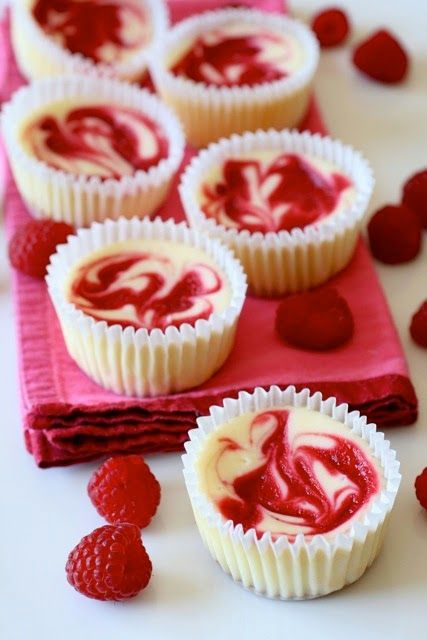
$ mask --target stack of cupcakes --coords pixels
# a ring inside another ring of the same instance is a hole
[[[121,0],[112,4],[99,0],[83,4],[74,0],[17,0],[12,5],[11,32],[16,59],[22,72],[32,82],[17,92],[3,110],[2,131],[15,181],[30,214],[86,228],[96,222],[104,224],[73,238],[52,261],[48,283],[70,354],[85,372],[104,386],[118,392],[143,396],[176,391],[200,384],[221,366],[232,347],[237,320],[243,304],[246,286],[242,268],[222,241],[241,256],[233,243],[204,227],[188,200],[192,190],[190,166],[181,189],[183,203],[193,230],[186,235],[180,226],[161,228],[161,223],[136,220],[153,215],[167,195],[173,178],[183,158],[185,140],[181,120],[188,143],[200,146],[232,133],[274,126],[278,129],[297,124],[306,112],[318,59],[318,41],[304,25],[283,16],[244,9],[228,9],[206,12],[183,21],[169,31],[166,4],[159,0]],[[68,281],[80,259],[90,261],[89,273],[102,274],[112,268],[116,276],[102,284],[95,296],[72,298]],[[149,68],[158,92],[168,105],[139,87],[122,81],[141,82]],[[222,298],[213,292],[214,279],[227,291]],[[193,358],[194,362],[185,375],[182,367]],[[147,268],[156,281],[147,284]],[[98,250],[106,254],[96,266]],[[161,242],[155,251],[148,251],[152,243]],[[253,267],[243,261],[250,278]],[[119,219],[118,227],[105,222]],[[98,28],[94,33],[89,25],[96,22]],[[147,251],[136,251],[135,242]],[[210,362],[200,366],[206,355]]]
[[[16,184],[31,215],[70,223],[80,229],[53,255],[46,280],[70,356],[88,376],[112,392],[143,397],[173,393],[196,387],[211,377],[230,356],[248,282],[252,294],[269,297],[302,291],[324,283],[350,263],[374,184],[371,169],[362,155],[338,141],[296,130],[308,108],[319,55],[317,40],[303,24],[281,15],[232,8],[196,14],[168,30],[168,16],[163,0],[130,0],[79,2],[75,0],[15,0],[12,6],[12,41],[19,68],[32,83],[18,91],[2,111],[3,136]],[[199,530],[212,555],[235,580],[268,596],[289,598],[324,595],[357,579],[377,555],[399,482],[394,453],[366,420],[318,394],[272,389],[226,401],[223,408],[214,408],[191,435],[184,460],[186,482]],[[185,143],[202,148],[182,174],[179,191],[188,224],[150,218],[164,201],[183,158]],[[282,496],[264,479],[280,467]],[[159,98],[140,88],[149,70]],[[317,518],[323,500],[332,505],[329,519]],[[314,474],[295,472],[301,455]],[[94,34],[90,24],[103,25]]]

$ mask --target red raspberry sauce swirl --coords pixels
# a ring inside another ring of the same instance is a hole
[[[88,263],[79,268],[72,282],[68,298],[74,304],[96,320],[106,320],[109,325],[117,324],[123,327],[145,328],[149,330],[156,328],[164,329],[169,326],[178,326],[184,323],[194,324],[198,319],[208,319],[215,309],[209,295],[218,292],[222,287],[221,277],[209,265],[194,263],[188,264],[179,274],[172,261],[163,255],[153,253],[132,251],[118,254],[111,254]]]
[[[296,536],[288,533],[289,527],[297,525],[299,530],[308,536],[328,533],[344,524],[369,502],[379,489],[379,478],[376,469],[355,441],[333,433],[305,432],[290,442],[288,428],[289,412],[285,410],[270,410],[257,415],[250,425],[251,442],[256,439],[256,430],[262,429],[268,421],[272,421],[273,426],[261,446],[262,465],[248,473],[235,477],[231,489],[235,496],[221,499],[217,506],[224,517],[233,521],[235,525],[241,523],[245,531],[253,527],[261,537],[265,531],[260,525],[266,513],[283,524],[284,534],[291,538]],[[320,462],[330,475],[336,477],[340,474],[346,480],[329,493],[313,467]],[[224,438],[220,440],[223,445],[222,455],[228,451],[242,448],[232,438]],[[307,444],[307,435],[313,437],[313,443],[323,441],[328,445],[323,447]],[[282,534],[275,532],[272,537]]]
[[[336,173],[326,176],[322,173],[306,159],[296,154],[287,153],[281,155],[269,164],[265,165],[256,159],[241,160],[232,158],[224,163],[222,180],[214,185],[205,184],[202,188],[202,209],[206,216],[215,219],[218,223],[241,230],[266,233],[305,227],[332,213],[338,204],[343,191],[352,186],[351,182],[344,174]]]
[[[28,126],[24,135],[29,141],[32,151],[38,159],[55,168],[78,174],[97,175],[103,178],[119,178],[125,175],[131,175],[140,170],[147,170],[168,156],[169,143],[160,126],[148,117],[134,110],[123,107],[104,105],[87,105],[70,110],[63,118],[52,115],[45,115]]]
[[[280,80],[288,75],[280,65],[263,58],[263,54],[270,45],[280,45],[283,49],[283,62],[289,54],[284,38],[272,32],[267,31],[245,34],[231,34],[223,33],[219,29],[201,35],[193,42],[191,48],[170,68],[173,74],[210,85],[230,87],[243,85],[250,86]]]
[[[74,53],[79,53],[96,62],[113,62],[123,58],[125,52],[129,53],[145,44],[149,32],[146,15],[141,3],[129,0],[37,0],[32,10],[35,19],[45,33],[61,43],[63,47]],[[133,36],[126,35],[126,23],[133,22]],[[108,58],[101,48],[108,45],[109,53]],[[135,24],[140,26],[135,30]]]

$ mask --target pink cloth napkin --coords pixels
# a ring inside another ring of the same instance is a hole
[[[242,389],[251,390],[256,386],[295,384],[299,388],[306,386],[346,402],[365,413],[381,426],[411,424],[417,417],[417,401],[395,328],[365,245],[361,241],[351,264],[331,282],[346,298],[354,314],[356,329],[353,340],[346,346],[327,353],[312,353],[285,346],[274,333],[274,318],[278,300],[265,300],[249,297],[245,303],[237,333],[236,345],[229,359],[220,371],[201,387],[184,393],[162,397],[141,399],[118,396],[101,388],[85,376],[68,356],[54,310],[50,303],[44,282],[13,272],[12,281],[18,349],[24,435],[27,448],[40,467],[70,464],[114,452],[160,452],[180,449],[197,416],[206,412],[209,406]],[[5,211],[7,231],[9,235],[29,217],[8,170],[4,168],[6,184]],[[175,184],[160,214],[181,219],[183,215]],[[313,104],[303,126],[313,131],[325,131],[317,109]],[[23,82],[12,60],[8,70],[6,95]],[[203,3],[177,1],[173,4],[195,6]],[[1,51],[1,58],[10,57],[7,51]],[[184,164],[192,154],[188,150]]]
[[[231,0],[169,0],[168,4],[170,13],[171,21],[174,23],[192,14],[208,10],[225,7],[239,7],[256,8],[272,12],[283,12],[286,4],[284,0],[243,0],[234,2]]]

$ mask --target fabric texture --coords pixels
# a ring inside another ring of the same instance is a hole
[[[349,344],[329,352],[314,353],[289,347],[281,342],[274,330],[274,319],[278,301],[248,297],[241,316],[234,349],[229,359],[218,373],[199,388],[174,395],[142,399],[119,396],[103,389],[89,379],[68,356],[57,319],[44,282],[13,271],[12,279],[21,390],[23,427],[26,446],[40,467],[70,464],[115,452],[162,452],[182,449],[189,428],[194,427],[197,416],[207,412],[210,406],[242,390],[250,391],[256,386],[267,387],[274,383],[282,387],[293,384],[300,388],[307,386],[363,412],[381,427],[410,424],[417,418],[417,401],[400,343],[386,302],[366,247],[361,239],[352,263],[330,282],[348,301],[355,318],[355,336]],[[5,219],[8,236],[30,217],[17,191],[3,158],[3,169],[5,184]],[[23,82],[11,56],[6,21],[3,25],[0,58],[8,66],[1,96],[7,97]],[[164,218],[184,219],[176,188],[178,177],[160,213]],[[219,3],[175,0],[171,4],[174,18],[185,16],[189,7],[193,10]],[[324,129],[319,112],[313,102],[302,128],[324,133]],[[272,10],[283,4],[268,0],[264,5]],[[188,148],[183,164],[191,157],[192,151]]]

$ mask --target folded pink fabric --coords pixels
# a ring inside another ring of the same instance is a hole
[[[366,248],[361,240],[351,265],[331,282],[345,296],[353,311],[356,327],[354,339],[346,346],[327,353],[312,353],[285,346],[275,334],[273,322],[278,301],[247,298],[238,329],[235,348],[226,364],[212,379],[197,389],[176,395],[143,399],[123,397],[104,390],[85,376],[68,356],[57,320],[44,283],[16,272],[12,274],[22,402],[23,423],[26,446],[40,467],[70,464],[114,452],[149,452],[178,450],[186,439],[187,430],[194,426],[196,417],[223,398],[259,386],[294,384],[334,396],[367,414],[371,420],[382,426],[411,424],[417,417],[417,401],[393,322]],[[29,217],[7,169],[5,169],[6,190],[5,207],[7,233],[11,233]],[[183,215],[175,185],[160,214],[181,219]],[[313,131],[325,131],[318,112],[313,104],[303,126]],[[13,63],[8,70],[8,93],[22,82]],[[177,0],[176,4],[196,5]],[[1,51],[2,59],[9,53]],[[184,164],[191,154],[188,150]]]
[[[174,23],[192,14],[203,11],[226,7],[241,7],[256,8],[272,12],[283,12],[286,4],[284,0],[243,0],[239,2],[233,2],[229,0],[169,0],[168,4],[170,13],[171,21]]]

